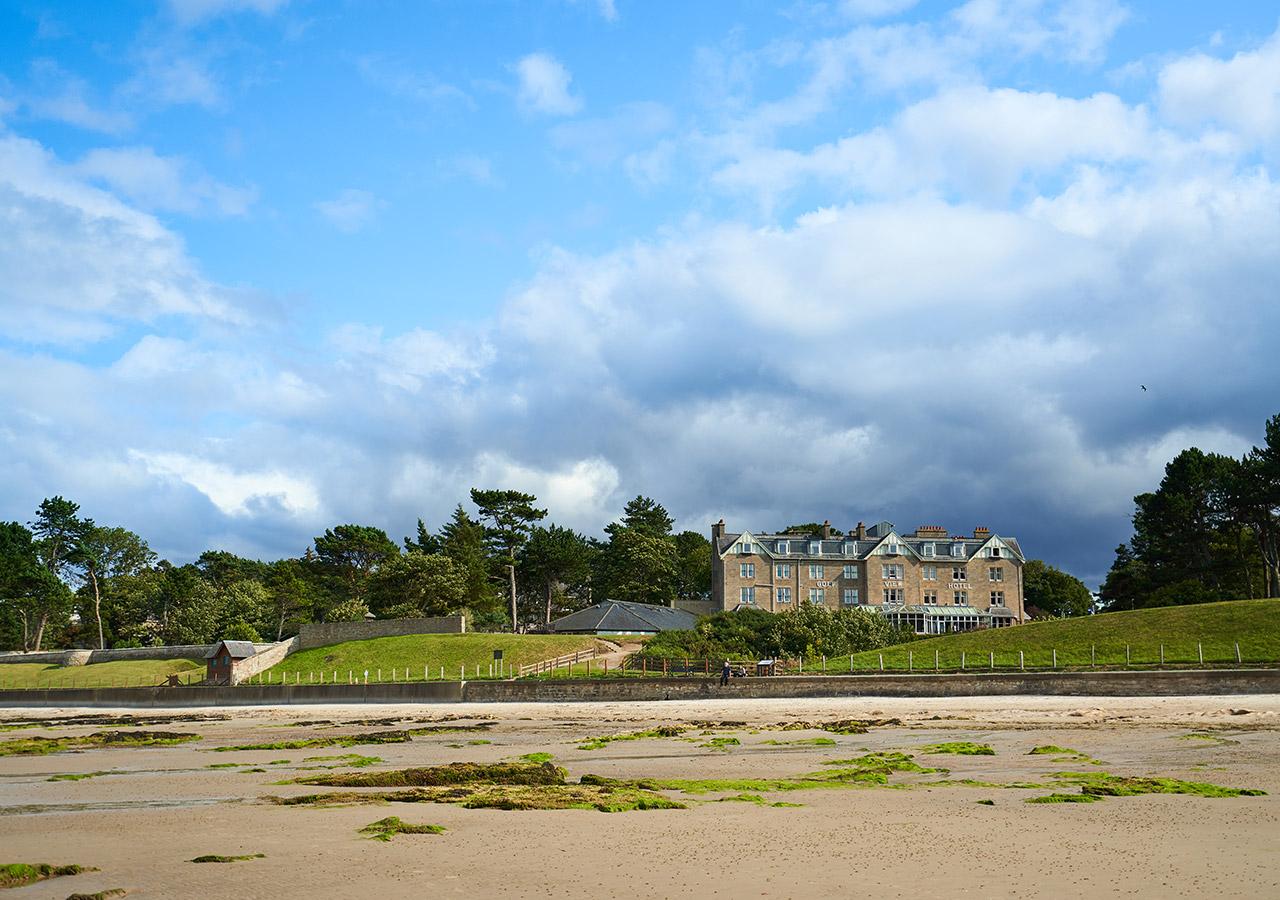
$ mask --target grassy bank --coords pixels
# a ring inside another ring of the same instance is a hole
[[[1199,664],[1202,653],[1204,664],[1235,664],[1237,642],[1244,664],[1280,663],[1280,600],[1252,600],[1119,612],[937,637],[853,655],[854,669],[878,669],[881,655],[886,669],[933,669],[936,651],[940,668],[947,669],[991,667],[993,654],[996,668],[1017,668],[1020,652],[1027,668],[1052,666],[1056,650],[1058,667],[1149,665],[1160,664],[1162,644],[1165,664]]]
[[[81,666],[64,667],[37,663],[14,663],[0,664],[0,688],[47,688],[135,686],[159,685],[171,674],[180,674],[186,679],[193,675],[203,676],[205,665],[203,660],[174,659],[170,660],[139,660],[104,662]]]
[[[279,683],[287,672],[288,681],[318,679],[323,671],[326,682],[332,680],[336,671],[339,682],[346,682],[349,672],[361,680],[366,669],[372,681],[380,671],[382,680],[423,680],[425,668],[432,679],[440,679],[442,666],[446,680],[458,680],[460,667],[466,667],[467,678],[488,677],[494,650],[503,650],[503,670],[509,673],[512,668],[592,648],[596,639],[590,636],[485,634],[412,635],[347,642],[298,652],[288,657],[263,677]]]

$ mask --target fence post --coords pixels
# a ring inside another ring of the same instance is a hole
[[[882,673],[884,670],[884,664],[883,653],[878,653],[879,663],[879,668]]]
[[[1096,645],[1091,644],[1091,666],[1096,667]]]
[[[849,659],[849,671],[852,673],[854,670],[853,659],[853,655],[851,652]]]
[[[1162,667],[1165,663],[1165,659],[1164,646],[1162,642],[1160,645],[1160,663]]]
[[[1197,644],[1199,663],[1202,667],[1204,662],[1203,655],[1202,644],[1199,641]]]
[[[1126,643],[1126,668],[1131,664],[1131,658],[1130,645]]]
[[[939,660],[939,651],[935,649],[935,672],[940,671]]]
[[[647,657],[642,656],[642,677],[647,675]]]
[[[962,651],[961,658],[961,670],[964,671],[966,667],[966,651]]]
[[[465,681],[465,664],[460,664],[460,682]]]
[[[913,672],[913,651],[909,650],[909,672]]]
[[[1019,660],[1020,670],[1025,670],[1024,656],[1024,652],[1021,650],[1019,650]]]
[[[799,659],[799,674],[803,675],[803,654],[800,654]]]
[[[377,670],[377,681],[380,682],[382,681],[381,676],[381,671],[379,667]]]
[[[1052,668],[1056,670],[1057,664],[1056,647],[1052,651]]]
[[[1242,663],[1242,659],[1239,642],[1237,641],[1235,644],[1235,649],[1236,659],[1238,664]]]
[[[440,668],[440,679],[441,681],[445,680],[445,672],[443,664]]]
[[[994,671],[994,651],[990,651],[990,668]]]
[[[668,659],[665,657],[663,657],[663,675],[666,676],[668,675]]]

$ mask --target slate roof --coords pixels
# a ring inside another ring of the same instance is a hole
[[[225,648],[228,654],[234,659],[242,659],[250,657],[256,654],[256,648],[253,642],[228,640],[219,642],[203,657],[209,660],[219,654],[220,649]]]
[[[603,601],[585,609],[570,614],[553,621],[550,626],[551,632],[562,633],[657,632],[669,630],[685,630],[693,628],[697,624],[698,616],[689,612],[659,605],[622,601]]]
[[[868,530],[868,539],[858,540],[851,536],[835,537],[823,539],[817,534],[749,532],[770,557],[781,560],[797,560],[831,557],[850,559],[865,559],[893,529],[892,523],[880,522]],[[1022,560],[1024,555],[1016,538],[993,534],[981,538],[959,535],[919,536],[908,534],[899,536],[900,542],[919,558],[927,562],[954,560],[970,560],[993,536],[1002,541]],[[745,532],[723,534],[717,541],[714,548],[718,556],[723,556]],[[922,549],[927,543],[934,546],[934,556],[925,556]],[[963,545],[962,556],[954,556],[952,550],[953,545]],[[779,541],[787,541],[787,552],[783,553],[776,550]],[[810,544],[818,544],[818,553],[810,552]],[[872,531],[881,532],[872,536]]]

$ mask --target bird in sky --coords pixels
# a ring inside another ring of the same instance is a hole
[[[1147,387],[1143,384],[1144,385],[1140,385],[1141,389],[1144,393],[1148,391]]]

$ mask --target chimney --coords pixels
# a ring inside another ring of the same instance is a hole
[[[990,536],[991,532],[989,528],[984,526],[978,526],[974,528],[973,539],[984,540]]]
[[[866,540],[867,536],[866,529],[864,523],[861,521],[857,523],[856,532],[856,540]]]
[[[821,530],[821,535],[822,539],[827,540],[831,539],[832,531],[829,520],[824,520]]]
[[[725,522],[722,517],[719,521],[713,524],[711,532],[713,547],[725,532]]]

